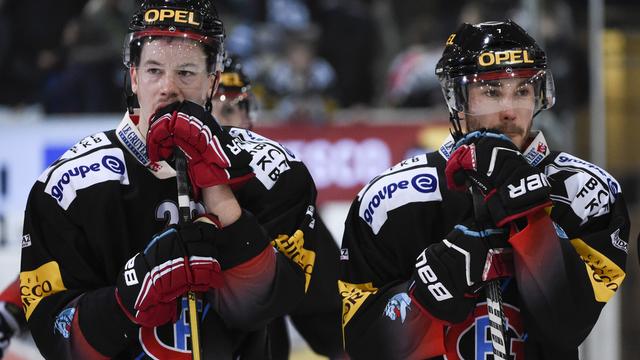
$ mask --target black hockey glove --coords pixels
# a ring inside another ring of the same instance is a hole
[[[473,308],[475,303],[474,294],[481,288],[483,284],[494,279],[512,276],[513,272],[512,250],[508,242],[508,230],[503,228],[478,229],[473,220],[468,220],[464,224],[456,225],[452,231],[440,242],[430,245],[417,258],[416,269],[412,277],[410,293],[432,316],[450,323],[456,323],[465,320]]]
[[[180,226],[173,226],[153,238],[144,251],[135,255],[125,265],[117,280],[116,295],[119,303],[127,316],[135,323],[145,327],[157,326],[177,320],[177,298],[191,290],[198,292],[206,291],[212,288],[222,287],[224,283],[219,262],[216,260],[217,252],[213,241],[216,227],[210,223],[198,219],[193,223]]]
[[[469,184],[481,192],[491,218],[497,226],[501,227],[510,222],[551,204],[549,197],[551,187],[545,174],[535,167],[529,164],[508,137],[498,131],[490,130],[482,130],[469,133],[457,143],[452,154],[447,163],[445,171],[447,180],[447,185],[451,190],[466,191]]]
[[[22,309],[10,302],[1,301],[0,304],[0,358],[2,358],[4,350],[9,346],[11,337],[20,332],[20,330],[26,328],[26,321]]]

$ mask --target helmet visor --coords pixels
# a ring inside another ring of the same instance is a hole
[[[460,76],[443,80],[443,88],[448,106],[454,111],[475,116],[497,113],[507,110],[525,111],[533,113],[552,106],[555,98],[555,91],[550,71],[526,68],[528,69],[511,69],[492,72],[487,72]]]
[[[179,31],[177,30],[171,31],[163,29],[148,29],[143,31],[131,32],[126,35],[123,48],[123,63],[128,68],[134,65],[135,60],[132,55],[132,48],[141,49],[144,42],[160,37],[164,37],[178,39],[190,40],[200,44],[208,51],[213,50],[215,56],[210,72],[222,71],[222,60],[224,57],[224,51],[222,43],[217,38],[198,34],[188,31]]]

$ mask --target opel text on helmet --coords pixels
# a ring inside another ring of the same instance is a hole
[[[203,45],[205,52],[209,58],[210,72],[221,71],[224,54],[224,28],[215,8],[208,0],[144,0],[138,11],[132,16],[129,26],[129,32],[125,38],[123,57],[124,64],[128,67],[134,65],[139,59],[141,47],[146,39],[151,39],[155,37],[170,37],[190,39]]]

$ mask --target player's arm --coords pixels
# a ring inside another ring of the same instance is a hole
[[[253,156],[252,164],[256,177],[235,192],[240,202],[256,215],[260,223],[268,233],[273,245],[279,250],[276,255],[290,261],[302,276],[296,281],[288,280],[288,286],[279,287],[286,293],[278,303],[284,306],[294,325],[315,352],[329,357],[342,353],[341,338],[336,330],[340,321],[341,302],[338,294],[337,279],[339,254],[337,244],[320,218],[315,205],[317,193],[313,180],[306,166],[280,144],[247,130],[231,129],[233,135],[244,141],[245,147]]]
[[[610,184],[616,184],[611,188],[595,176],[587,172],[580,171],[568,177],[562,173],[558,173],[550,179],[554,190],[552,194],[553,204],[549,218],[544,211],[529,217],[528,226],[510,239],[514,249],[517,281],[525,306],[530,332],[561,348],[575,348],[582,343],[595,324],[603,307],[616,293],[625,277],[625,267],[629,229],[629,218],[625,202],[621,192],[613,192],[620,188],[612,177]],[[566,197],[566,193],[579,194],[572,198]]]
[[[353,358],[427,358],[444,353],[444,321],[431,316],[409,294],[418,255],[423,250],[424,239],[439,236],[424,231],[440,218],[433,212],[427,212],[418,204],[407,205],[386,214],[387,219],[380,229],[371,229],[378,225],[379,215],[361,217],[361,209],[366,209],[367,203],[363,208],[357,199],[352,205],[346,222],[341,251],[339,290],[342,298],[342,330],[345,349]],[[421,227],[414,224],[426,224]]]
[[[231,321],[238,326],[250,324],[256,326],[273,318],[289,313],[300,305],[312,283],[317,256],[315,229],[316,216],[314,207],[315,191],[311,178],[306,172],[307,178],[299,178],[301,168],[293,167],[302,164],[295,164],[268,188],[259,179],[262,174],[257,171],[256,177],[243,187],[235,192],[241,202],[250,209],[242,212],[252,214],[266,232],[262,234],[272,243],[264,251],[261,256],[225,272],[228,284],[235,283],[240,285],[232,291],[221,291],[223,301],[219,304],[227,308],[226,313],[239,315],[227,317],[227,321]],[[240,301],[246,302],[252,306],[238,307]],[[246,296],[245,291],[251,292],[255,296]],[[251,276],[257,281],[246,281]],[[241,286],[238,279],[244,279]],[[247,225],[238,228],[247,229]]]
[[[278,263],[274,252],[269,243],[269,238],[255,216],[249,211],[242,209],[228,186],[222,185],[202,189],[203,199],[208,212],[216,216],[205,218],[215,221],[218,228],[214,237],[225,285],[217,290],[216,310],[229,326],[236,328],[251,328],[259,326],[273,317],[269,312],[269,308],[265,305],[274,296],[273,284],[278,268]]]
[[[45,357],[98,359],[114,356],[132,340],[135,326],[125,315],[117,304],[114,286],[108,286],[104,278],[104,274],[91,265],[98,262],[88,251],[86,238],[81,227],[74,223],[42,188],[42,184],[37,183],[30,195],[25,213],[24,234],[26,242],[22,250],[20,281],[22,300],[29,328],[39,350]]]
[[[270,199],[270,209],[263,212],[264,226],[271,235],[272,243],[278,251],[277,256],[288,259],[299,274],[303,275],[302,281],[289,281],[288,287],[283,287],[282,304],[286,306],[287,313],[297,330],[316,353],[329,357],[339,357],[343,352],[341,338],[338,330],[340,322],[341,304],[337,286],[339,252],[337,244],[324,224],[316,207],[316,190],[315,185],[305,165],[301,162],[289,161],[289,170],[282,173],[277,182],[267,195]]]

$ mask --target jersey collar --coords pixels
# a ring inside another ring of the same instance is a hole
[[[533,166],[537,166],[544,158],[550,154],[550,151],[547,142],[541,130],[536,132],[532,132],[535,136],[532,138],[530,143],[523,153],[523,157]],[[438,151],[445,160],[448,160],[451,155],[455,142],[452,135],[448,135],[444,142]]]
[[[542,131],[537,131],[537,133],[534,132],[535,135],[532,139],[529,145],[523,152],[523,156],[531,166],[536,166],[546,157],[550,154],[550,150]]]
[[[140,164],[144,166],[155,176],[160,179],[175,177],[175,171],[166,161],[154,162],[150,161],[147,154],[146,140],[139,131],[134,121],[137,115],[129,115],[129,113],[125,113],[124,117],[116,129],[116,135],[119,141],[127,150]]]

